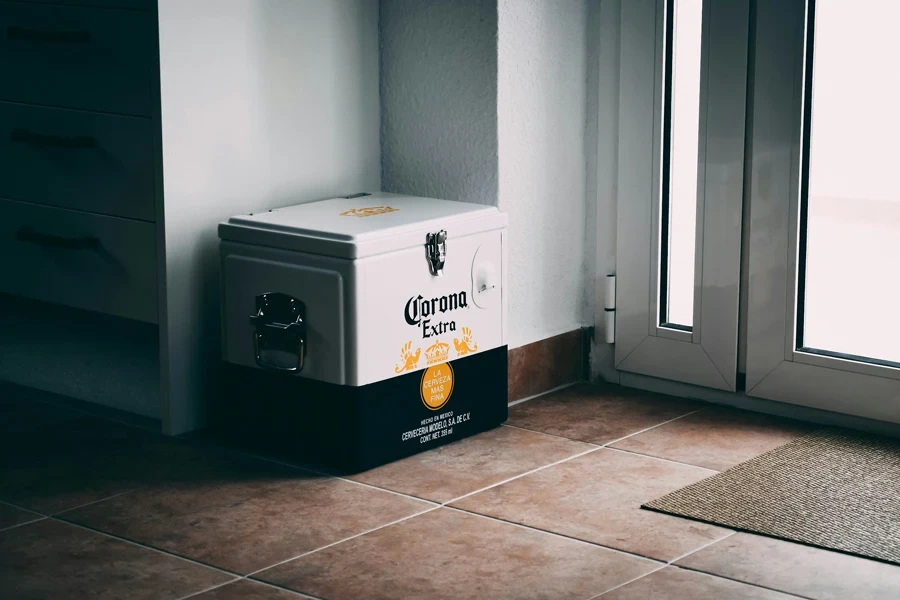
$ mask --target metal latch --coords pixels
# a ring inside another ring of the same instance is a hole
[[[446,255],[446,245],[447,233],[444,229],[434,233],[428,233],[426,236],[426,252],[429,263],[430,273],[435,276],[443,276],[442,271],[445,263]]]
[[[305,304],[290,295],[279,293],[265,293],[255,297],[256,314],[249,317],[254,327],[254,350],[256,363],[261,367],[270,370],[295,373],[300,372],[304,365],[306,343]],[[296,355],[296,359],[292,363],[278,364],[270,360],[272,351]]]

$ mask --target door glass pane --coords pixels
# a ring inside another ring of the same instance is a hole
[[[670,0],[672,25],[669,66],[671,74],[668,114],[669,140],[667,157],[668,169],[664,169],[662,236],[661,303],[661,322],[688,330],[693,324],[695,252],[695,238],[697,211],[698,143],[700,95],[702,0]]]
[[[801,280],[799,345],[806,348],[900,363],[900,321],[896,313],[900,305],[900,194],[896,177],[900,166],[900,68],[897,63],[900,46],[895,29],[900,20],[900,0],[819,0],[811,8],[813,57],[811,87],[808,91],[808,182],[805,211],[805,273]]]

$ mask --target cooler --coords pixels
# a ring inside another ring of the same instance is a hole
[[[233,217],[219,226],[223,295],[223,357],[227,364],[226,401],[233,421],[250,428],[261,438],[277,438],[279,447],[310,462],[355,472],[499,426],[507,417],[506,274],[505,243],[507,217],[495,207],[403,195],[372,192]]]

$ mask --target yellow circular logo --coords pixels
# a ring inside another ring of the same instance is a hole
[[[454,377],[453,370],[449,363],[443,363],[427,368],[423,374],[421,382],[421,398],[426,407],[432,410],[437,410],[443,407],[449,399],[453,391]]]

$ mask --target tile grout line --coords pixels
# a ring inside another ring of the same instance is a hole
[[[668,567],[668,564],[663,564],[649,572],[622,583],[588,598],[588,600],[594,600],[618,589],[624,587],[651,575]]]
[[[236,584],[242,581],[246,581],[257,585],[261,585],[284,591],[296,596],[300,599],[315,600],[324,600],[317,597],[284,587],[258,580],[250,580],[244,575],[233,580],[191,593],[185,596],[178,598],[178,600],[186,600],[197,597],[208,592],[230,585]]]
[[[11,503],[6,501],[0,500],[0,504],[2,504],[12,508],[38,515],[42,517],[48,517],[49,515],[30,509]]]
[[[113,539],[146,549],[167,556],[186,561],[199,566],[214,570],[233,577],[233,579],[218,585],[196,592],[184,597],[189,598],[210,590],[243,580],[250,580],[251,577],[264,571],[281,565],[378,530],[441,508],[441,505],[434,505],[428,509],[336,541],[293,557],[272,564],[244,575],[209,564],[126,538],[115,535],[54,516],[47,516],[37,520],[47,519],[63,523]],[[252,579],[253,582],[288,591],[313,600],[322,600],[318,598],[258,579]]]
[[[424,498],[417,497],[412,495],[381,487],[371,484],[354,480],[350,478],[318,471],[313,469],[308,469],[310,471],[320,475],[333,478],[345,482],[384,492],[386,492],[405,498],[430,504],[434,507],[439,507],[440,503]]]
[[[372,484],[362,482],[338,476],[331,475],[329,476],[344,482],[362,486],[371,489],[389,493],[408,499],[433,505],[434,508],[441,507],[440,503],[424,498],[422,498],[400,492],[386,488],[379,487]]]
[[[586,444],[598,447],[602,447],[603,445],[583,440],[540,431],[506,423],[502,423],[500,427],[506,427],[530,433],[535,433],[575,442]]]
[[[354,480],[348,477],[336,475],[310,468],[303,469],[321,476],[326,477],[353,484],[382,492],[386,492],[395,495],[408,499],[426,503],[438,508],[440,504],[434,501],[418,497],[408,494],[387,488],[381,487],[371,484]]]
[[[702,407],[697,409],[657,424],[622,437],[611,441],[601,445],[603,447],[608,447],[611,445],[632,437],[649,431],[667,424],[692,415],[704,410],[708,407]]]
[[[256,579],[251,580],[246,577],[243,578],[244,580],[263,585],[272,588],[289,592],[297,595],[301,598],[305,598],[311,600],[326,600],[322,598],[279,585]]]
[[[697,409],[662,422],[647,428],[634,432],[622,437],[601,444],[584,440],[546,432],[507,423],[502,423],[501,426],[550,436],[591,445],[601,448],[607,448],[660,459],[690,466],[698,466],[689,464],[644,454],[628,450],[624,450],[617,448],[612,448],[611,445],[632,437],[662,426],[705,410],[707,407],[702,407]]]
[[[796,598],[804,600],[818,600],[814,597],[803,596],[794,593],[776,589],[758,584],[740,580],[719,574],[715,574],[692,568],[674,564],[666,566],[673,568],[695,573],[717,579],[721,579],[745,585],[752,587],[769,591],[784,595],[791,598]]]
[[[632,558],[636,558],[648,561],[657,564],[662,568],[669,565],[662,560],[612,547],[559,533],[514,522],[456,507],[450,506],[443,507],[444,508],[496,522],[547,535],[609,551]]]
[[[473,495],[518,479],[582,456],[601,449],[619,450],[620,449],[610,448],[609,445],[630,437],[650,430],[702,411],[705,407],[692,411],[650,427],[609,442],[602,445],[598,445],[569,438],[562,438],[571,441],[588,444],[594,447],[581,453],[560,460],[537,468],[532,470],[468,493],[440,504],[447,507],[448,505]],[[505,426],[519,429],[523,428],[503,424]],[[524,430],[535,433],[544,433],[530,430]],[[658,457],[648,457],[666,461],[668,459],[658,459]],[[703,469],[705,467],[694,467]],[[554,435],[552,434],[543,434],[546,435]]]
[[[216,589],[238,582],[245,579],[242,577],[237,577],[237,578],[194,592],[192,592],[186,595],[178,597],[178,600],[186,600]]]
[[[554,393],[585,382],[581,381],[576,381],[574,382],[570,382],[542,392],[516,400],[512,402],[508,402],[507,406],[510,407]]]
[[[730,529],[729,533],[722,537],[712,541],[682,555],[675,558],[667,562],[668,566],[673,566],[676,562],[694,554],[702,550],[718,543],[728,538],[738,532]]]
[[[601,449],[598,445],[585,451],[542,466],[487,486],[473,491],[439,504],[444,508],[455,502],[484,491],[503,485],[507,483],[543,470],[597,451]]]
[[[0,533],[1,533],[27,525],[42,521],[49,518],[45,516],[38,515],[37,518],[9,526],[8,527],[0,528]]]
[[[120,541],[158,553],[226,574],[236,578],[244,577],[238,573],[184,556],[123,537],[118,536],[101,530],[92,528],[84,525],[55,516],[46,517],[51,520],[69,525],[113,539]]]
[[[259,579],[250,579],[255,575],[281,565],[353,539],[433,511],[443,508],[532,531],[606,550],[630,557],[644,560],[657,564],[657,568],[629,581],[625,582],[589,598],[593,600],[621,587],[626,586],[665,568],[670,567],[691,571],[714,578],[719,578],[807,600],[813,599],[768,587],[674,564],[678,561],[730,537],[738,532],[732,531],[725,536],[666,562],[662,562],[658,559],[546,530],[540,529],[455,507],[443,505],[435,505],[434,507],[334,542],[299,555],[273,564],[245,575],[241,575],[133,541],[66,521],[65,522],[84,529],[155,551],[159,553],[184,560],[234,576],[231,580],[190,594],[178,599],[185,600],[195,597],[212,590],[244,580],[289,592],[301,598],[307,598],[311,600],[323,600],[317,597]],[[43,517],[42,519],[60,520],[53,517]],[[592,452],[592,450],[578,456]]]
[[[751,587],[781,594],[789,598],[795,598],[803,600],[817,600],[814,598],[802,596],[768,587],[719,575],[693,569],[686,568],[672,564],[665,564],[652,571],[616,586],[588,599],[589,600],[595,600],[613,591],[631,584],[650,576],[655,573],[663,570],[667,568],[672,568],[692,572],[715,579],[720,579],[737,583]]]
[[[43,520],[51,520],[67,524],[75,527],[167,556],[188,562],[198,566],[214,570],[233,577],[233,579],[200,591],[192,593],[179,599],[190,598],[214,589],[243,580],[249,580],[253,576],[261,572],[278,566],[361,536],[435,510],[442,507],[432,502],[433,506],[427,509],[354,535],[336,541],[326,545],[262,568],[244,575],[171,552],[83,525],[55,516],[44,516],[32,522]],[[251,581],[275,588],[284,590],[312,600],[322,600],[316,597],[258,579],[252,579]]]
[[[342,543],[399,523],[441,508],[438,504],[423,511],[418,512],[396,520],[353,535],[300,554],[272,564],[247,574],[243,578],[249,578],[262,572],[320,551]]]
[[[622,587],[627,586],[666,568],[673,568],[693,572],[710,577],[734,582],[753,587],[786,595],[790,597],[801,598],[805,600],[816,600],[814,599],[754,583],[736,579],[719,574],[712,573],[676,564],[679,561],[705,549],[721,542],[735,535],[738,531],[730,531],[727,535],[712,541],[673,559],[663,564],[658,568],[614,587],[588,599],[589,600],[594,600]]]
[[[69,508],[51,514],[47,516],[52,518],[58,516],[96,504],[124,495],[149,488],[151,484],[146,484],[148,485],[141,486],[123,491],[106,497]]]
[[[406,498],[432,504],[436,507],[441,507],[474,494],[508,482],[543,469],[592,452],[603,447],[592,443],[547,433],[530,430],[515,426],[508,425],[504,423],[500,427],[507,427],[536,434],[549,436],[591,446],[592,448],[584,452],[529,471],[465,494],[442,503],[425,498],[419,497],[351,479],[343,476],[335,475],[309,468],[304,469],[318,474],[381,491],[385,491]]]
[[[303,466],[278,459],[255,453],[232,449],[214,444],[205,445],[221,451],[235,454],[236,458],[248,458],[285,467],[290,469],[302,471],[315,474],[327,478],[334,479],[380,491],[385,492],[409,499],[427,503],[432,505],[439,506],[436,502],[427,499],[414,496],[393,490],[358,481],[342,476],[333,474],[308,465]]]
[[[37,516],[36,518],[0,529],[0,532],[4,532],[13,529],[26,525],[35,523],[52,517],[51,516],[43,513],[14,504],[6,501],[0,500],[0,504]]]
[[[603,447],[604,450],[625,453],[634,456],[639,456],[645,458],[651,459],[693,468],[708,471],[712,474],[719,474],[721,471],[688,463],[665,458],[618,448],[607,447]]]

